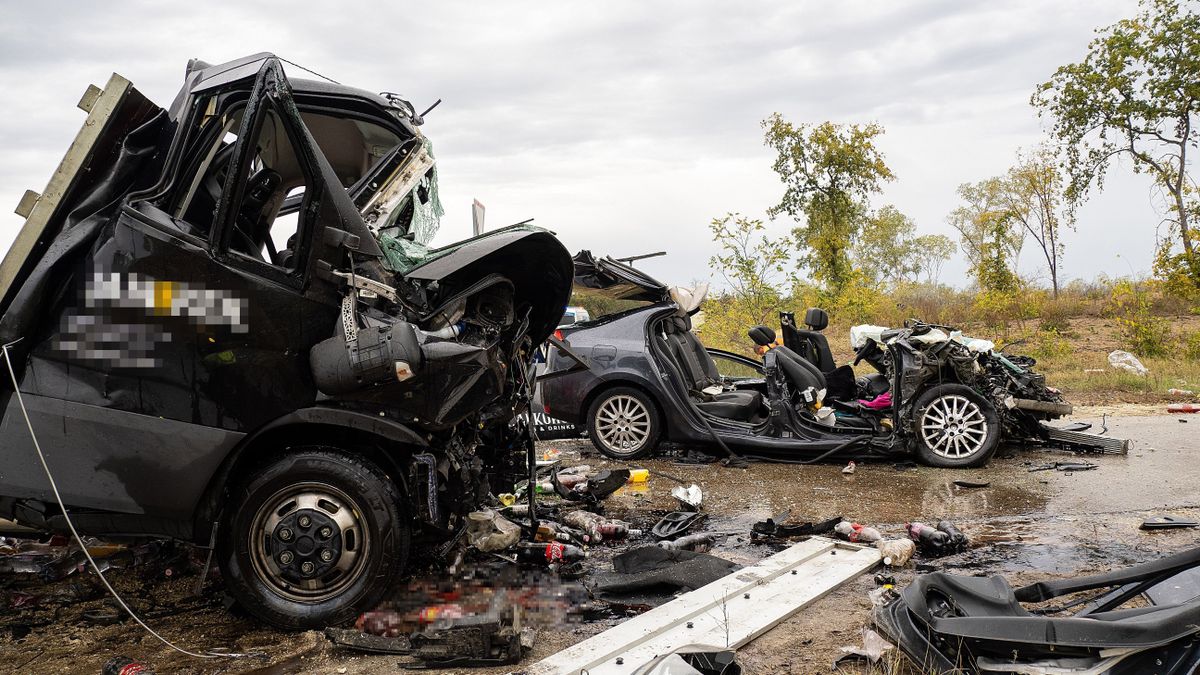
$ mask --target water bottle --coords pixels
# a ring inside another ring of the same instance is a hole
[[[880,551],[885,565],[891,567],[900,567],[906,564],[911,558],[915,551],[915,546],[914,542],[908,539],[898,539],[894,540],[881,540],[876,542],[876,546]]]

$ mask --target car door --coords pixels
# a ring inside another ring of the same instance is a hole
[[[314,274],[320,231],[329,213],[319,205],[332,188],[325,183],[312,138],[303,125],[278,62],[271,57],[248,79],[221,84],[220,94],[246,101],[239,111],[231,111],[229,130],[191,175],[183,166],[164,198],[128,199],[85,257],[76,264],[60,300],[48,311],[20,386],[31,418],[65,501],[71,505],[171,519],[187,519],[216,468],[244,433],[316,399],[307,363],[308,347],[328,335],[337,314],[338,294]],[[9,453],[0,476],[0,495],[48,500],[51,496],[21,416],[10,405],[0,428],[0,441]],[[214,184],[215,209],[176,207],[203,186]],[[294,218],[277,223],[292,232],[276,231],[278,207],[289,192],[304,195]],[[210,159],[223,153],[227,163],[216,171]]]

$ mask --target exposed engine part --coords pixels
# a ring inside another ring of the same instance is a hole
[[[331,395],[350,393],[366,387],[385,382],[403,381],[411,378],[421,369],[423,358],[418,328],[407,322],[399,321],[390,325],[359,328],[352,334],[347,334],[345,325],[340,322],[337,334],[315,345],[310,351],[309,358],[315,383],[322,392]]]

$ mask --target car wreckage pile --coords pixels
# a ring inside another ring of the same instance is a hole
[[[531,672],[737,673],[734,650],[842,582],[876,566],[963,550],[969,542],[951,523],[910,524],[898,539],[841,518],[790,524],[785,513],[754,525],[749,539],[770,544],[769,555],[746,569],[704,552],[729,533],[704,532],[700,488],[681,484],[672,493],[681,508],[643,523],[608,518],[603,501],[617,490],[645,479],[646,471],[565,466],[538,454],[528,426],[539,346],[548,341],[538,395],[546,413],[585,426],[604,455],[625,461],[651,453],[660,437],[741,457],[810,461],[915,454],[930,465],[979,467],[1005,439],[1120,452],[1125,443],[1045,424],[1071,410],[1025,360],[944,327],[915,322],[895,331],[865,325],[852,332],[858,357],[879,371],[861,378],[831,360],[821,310],[809,310],[803,330],[785,313],[779,339],[770,327],[748,327],[763,361],[703,349],[690,328],[704,292],[681,294],[612,259],[571,258],[551,232],[522,223],[435,250],[421,240],[441,211],[431,145],[419,129],[424,117],[401,97],[286,77],[280,58],[262,53],[223,64],[189,63],[181,92],[167,109],[150,102],[118,75],[80,100],[88,118],[43,194],[27,193],[18,209],[27,221],[0,266],[0,445],[7,455],[0,477],[0,517],[36,533],[0,539],[0,599],[6,609],[93,599],[102,589],[72,588],[48,601],[9,577],[61,581],[78,572],[138,568],[146,578],[195,573],[199,598],[215,598],[215,583],[258,620],[286,629],[321,628],[340,646],[410,656],[417,667],[518,663],[529,650],[531,625],[595,611],[630,620],[532,666]],[[1152,659],[1161,673],[1197,663],[1195,602],[1118,610],[1120,605],[1200,563],[1189,553],[1119,573],[1010,590],[1003,581],[928,574],[899,594],[877,594],[876,624],[917,662],[941,672],[1140,672]],[[650,304],[556,330],[574,283]],[[1116,587],[1071,618],[1020,607],[1079,591]],[[445,567],[440,580],[411,576],[412,551]],[[716,367],[716,355],[748,370],[728,377]],[[716,643],[723,648],[677,650],[697,637]],[[114,609],[87,619],[99,623],[122,620]]]

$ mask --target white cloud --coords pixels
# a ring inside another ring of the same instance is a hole
[[[425,126],[439,157],[447,215],[439,242],[468,235],[472,197],[487,204],[489,225],[531,218],[558,232],[569,248],[626,255],[666,249],[669,256],[644,263],[646,269],[672,282],[708,275],[708,220],[729,210],[761,215],[781,193],[761,139],[760,120],[776,110],[794,121],[880,122],[888,131],[881,144],[898,178],[878,199],[914,216],[923,232],[949,232],[944,216],[955,206],[954,187],[1006,170],[1017,148],[1036,144],[1042,132],[1027,97],[1058,65],[1080,58],[1094,28],[1136,12],[1135,2],[1022,2],[782,3],[774,6],[719,3],[321,3],[273,2],[167,6],[156,3],[44,3],[10,7],[0,33],[0,87],[7,93],[0,121],[0,208],[9,211],[25,188],[41,189],[84,116],[73,106],[87,83],[102,84],[115,69],[164,106],[172,100],[189,57],[215,62],[269,50],[350,85],[405,94],[419,107],[444,98]],[[1149,268],[1156,217],[1143,184],[1126,172],[1115,172],[1107,190],[1081,212],[1079,233],[1067,237],[1066,274],[1080,277],[1127,271],[1116,252],[1140,271]],[[6,248],[22,221],[12,214],[0,216],[0,248]],[[943,273],[947,281],[965,273],[958,262]]]

